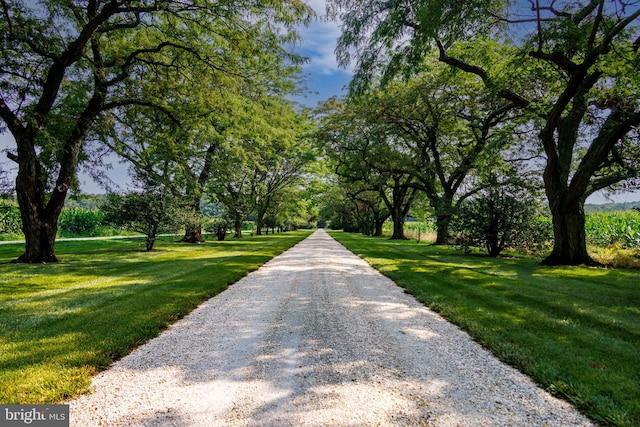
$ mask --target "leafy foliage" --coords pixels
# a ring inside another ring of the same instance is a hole
[[[11,158],[19,164],[16,191],[25,222],[26,251],[19,259],[24,262],[55,261],[54,230],[67,193],[75,184],[78,164],[90,156],[87,140],[96,141],[106,133],[119,133],[121,124],[114,116],[123,117],[125,110],[152,110],[165,121],[180,124],[181,114],[171,109],[184,99],[189,106],[195,97],[206,98],[210,92],[199,94],[197,76],[207,83],[218,82],[218,87],[257,79],[271,92],[291,91],[292,81],[278,76],[292,74],[303,58],[283,48],[298,38],[293,26],[309,19],[312,13],[306,4],[297,0],[237,1],[118,1],[64,2],[45,0],[29,2],[8,0],[2,2],[3,16],[0,27],[0,117],[17,142],[17,153],[11,153]],[[184,94],[187,87],[192,89],[189,94]],[[187,70],[196,70],[192,76]]]
[[[549,220],[543,220],[546,212],[544,207],[540,202],[530,195],[529,190],[517,186],[508,185],[499,187],[493,187],[481,191],[471,199],[461,204],[455,223],[457,233],[455,241],[459,245],[468,249],[473,246],[486,248],[489,256],[496,257],[507,248],[517,249],[525,253],[538,252],[538,248],[546,248],[546,244],[551,240],[552,236],[551,224]]]
[[[223,241],[226,237],[228,229],[232,227],[232,222],[225,215],[217,217],[208,219],[207,224],[207,228],[213,231],[216,236],[218,241]]]
[[[421,68],[423,55],[431,49],[433,38],[443,38],[447,40],[460,37],[465,38],[489,32],[490,26],[485,18],[489,10],[501,11],[506,2],[499,0],[442,1],[438,0],[409,0],[390,2],[381,2],[372,0],[357,2],[346,0],[329,0],[329,4],[334,14],[339,16],[344,25],[338,43],[337,53],[339,61],[344,66],[356,60],[355,75],[351,83],[352,91],[360,93],[380,79],[384,83],[390,81],[399,74],[408,75],[416,68]]]
[[[588,242],[595,245],[604,247],[616,245],[622,248],[635,249],[640,249],[640,212],[633,210],[632,211],[622,212],[594,213],[588,214],[586,220],[586,232]]]
[[[400,198],[394,199],[404,187],[408,188],[407,199],[415,200],[417,190],[425,195],[437,221],[437,244],[446,244],[449,237],[449,224],[458,204],[478,191],[485,185],[479,178],[486,171],[498,168],[501,162],[500,153],[514,144],[513,130],[519,123],[515,118],[515,105],[500,98],[486,89],[477,77],[453,72],[434,58],[424,60],[424,70],[408,79],[390,81],[384,86],[341,101],[329,100],[320,108],[322,126],[316,137],[332,161],[348,196],[353,200],[353,215],[367,234],[379,234],[377,222],[387,218],[379,213],[377,198],[385,203],[387,214],[397,223],[407,215],[398,215],[398,203],[405,203]],[[504,47],[482,56],[491,57],[492,63],[501,64],[501,54],[510,50]]]
[[[11,201],[0,198],[0,233],[5,234],[17,234],[22,232],[22,224],[20,216],[20,212],[17,204]]]
[[[343,219],[349,221],[348,216],[370,229],[374,228],[373,224],[364,224],[355,217],[373,213],[371,209],[380,210],[375,198],[382,202],[393,222],[394,230],[391,239],[405,239],[404,230],[404,222],[417,192],[415,186],[416,180],[410,168],[413,164],[411,155],[403,146],[403,142],[399,139],[382,123],[376,119],[381,106],[367,97],[342,100],[334,98],[327,100],[317,111],[321,118],[321,123],[315,137],[318,144],[330,160],[336,174],[340,177],[339,184],[354,204],[351,214],[344,215]],[[345,213],[351,209],[343,206]]]
[[[175,232],[183,223],[184,211],[180,208],[179,201],[163,190],[151,188],[141,192],[132,192],[124,195],[110,194],[101,208],[104,213],[104,221],[111,224],[129,229],[146,235],[146,248],[148,252],[152,250],[158,234],[162,232]]]
[[[265,221],[282,222],[273,208],[279,206],[284,210],[283,195],[291,195],[294,188],[302,183],[302,178],[308,164],[313,161],[314,155],[309,145],[308,135],[311,125],[305,113],[296,112],[291,103],[277,97],[265,96],[248,105],[246,111],[238,117],[240,123],[230,131],[227,138],[219,144],[212,166],[211,175],[206,184],[206,191],[210,197],[223,206],[234,223],[235,237],[242,237],[242,222],[251,215],[255,215],[257,233],[261,234]]]
[[[332,0],[345,23],[337,51],[343,63],[351,61],[353,53],[357,61],[352,93],[357,93],[376,84],[380,76],[384,85],[403,70],[411,76],[424,70],[423,58],[433,48],[437,48],[439,60],[459,71],[477,76],[489,91],[518,107],[531,120],[528,126],[537,136],[545,154],[545,170],[542,175],[554,224],[554,249],[544,262],[550,265],[593,263],[586,249],[584,207],[585,199],[594,192],[607,188],[637,188],[640,171],[638,144],[640,120],[640,106],[638,102],[640,55],[638,20],[640,13],[636,3],[623,0],[562,2],[550,1],[511,2],[505,1],[485,2],[427,1],[405,0],[392,2]],[[507,62],[512,66],[495,68],[486,55],[487,36],[496,42],[507,39],[514,48]]]
[[[60,216],[58,224],[60,230],[76,235],[91,235],[95,233],[96,229],[104,220],[104,213],[100,210],[95,209],[91,210],[76,208],[70,209],[63,209]]]

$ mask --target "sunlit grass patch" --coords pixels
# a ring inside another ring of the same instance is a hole
[[[616,245],[605,247],[591,247],[590,252],[593,258],[599,262],[606,265],[617,268],[634,269],[640,269],[640,249],[636,248],[632,249],[626,249]]]

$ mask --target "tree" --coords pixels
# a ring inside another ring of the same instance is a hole
[[[271,162],[261,163],[260,167],[254,171],[252,178],[252,187],[251,191],[256,214],[256,234],[261,236],[266,214],[273,206],[273,202],[278,193],[288,186],[292,184],[298,179],[301,172],[302,163],[301,159],[291,159],[281,158],[279,159],[270,159]]]
[[[280,231],[291,231],[300,228],[308,228],[312,227],[312,223],[317,216],[314,211],[314,207],[309,199],[306,189],[296,185],[284,188],[275,194],[269,207],[265,215],[264,224],[265,228],[271,227],[273,231],[277,228]]]
[[[263,117],[252,116],[256,134],[246,136],[259,148],[253,154],[251,181],[251,195],[256,217],[256,234],[261,236],[265,217],[278,193],[300,181],[306,166],[313,158],[308,139],[310,128],[306,112],[297,113],[288,102],[272,100],[263,110]],[[260,120],[262,129],[257,128],[256,121]]]
[[[488,34],[490,26],[484,18],[489,11],[502,11],[505,5],[505,0],[468,0],[464,1],[416,0],[384,1],[368,0],[356,2],[348,0],[328,0],[327,5],[330,16],[337,16],[342,23],[342,33],[338,41],[336,53],[339,64],[343,66],[356,62],[353,79],[350,84],[350,92],[360,94],[377,82],[384,85],[400,75],[409,76],[416,70],[422,70],[424,55],[431,50],[433,40],[447,37],[447,41],[456,37],[469,37]]]
[[[183,135],[182,141],[189,141],[195,151],[190,155],[184,152],[179,154],[178,161],[184,175],[185,199],[190,201],[192,210],[197,213],[208,181],[215,167],[222,140],[246,134],[249,129],[275,141],[262,141],[262,171],[258,172],[252,188],[255,203],[259,206],[257,217],[259,235],[261,220],[273,196],[279,189],[297,178],[302,163],[293,153],[302,150],[300,136],[305,125],[305,114],[298,114],[284,97],[297,92],[295,85],[299,61],[284,63],[281,58],[266,56],[259,65],[264,69],[266,63],[271,63],[270,73],[258,72],[248,77],[231,79],[221,82],[219,76],[213,76],[207,92],[194,97],[197,102],[205,104],[194,111],[188,111],[190,119],[202,122],[190,128],[182,127]],[[183,241],[193,243],[202,242],[200,224],[187,224]],[[196,73],[194,79],[202,84],[203,73]],[[267,153],[276,151],[276,155],[267,159]],[[292,157],[287,161],[282,161],[285,154]]]
[[[359,100],[339,101],[334,99],[326,102],[319,111],[324,114],[316,137],[320,145],[324,146],[328,157],[335,163],[335,173],[351,183],[359,183],[361,189],[376,192],[387,207],[393,222],[393,233],[391,239],[407,239],[404,235],[404,222],[416,193],[415,178],[405,169],[405,164],[410,162],[410,156],[400,146],[400,141],[384,127],[369,117],[366,101]]]
[[[236,74],[261,72],[260,61],[266,56],[293,57],[282,49],[281,43],[292,41],[291,26],[309,16],[309,7],[298,1],[276,0],[257,3],[248,1],[190,2],[164,0],[61,2],[50,0],[35,2],[4,0],[2,4],[3,18],[0,24],[0,117],[15,139],[18,151],[9,155],[18,165],[16,189],[26,241],[25,253],[18,258],[23,262],[49,262],[57,260],[54,248],[57,223],[66,196],[73,183],[85,140],[97,118],[111,109],[128,105],[148,105],[170,114],[162,102],[170,94],[150,94],[142,92],[140,82],[159,80],[167,69],[181,69],[185,57],[196,57],[218,72]]]
[[[134,174],[144,176],[147,180],[160,181],[172,180],[173,184],[171,188],[175,196],[180,198],[184,206],[189,208],[192,212],[185,226],[184,242],[199,243],[203,241],[202,234],[200,205],[204,188],[211,174],[219,148],[232,119],[232,113],[229,108],[203,105],[194,105],[190,103],[188,94],[184,94],[179,105],[172,106],[173,115],[179,117],[179,125],[174,121],[152,109],[131,107],[110,113],[110,118],[119,125],[112,130],[104,132],[100,137],[100,142],[105,151],[115,152],[129,163]],[[229,98],[236,95],[220,86],[217,92],[210,88],[210,92],[201,85],[201,92],[197,99],[209,93],[223,93]],[[183,84],[176,87],[173,92],[183,93],[186,89]],[[219,97],[205,96],[206,100],[217,101]],[[191,82],[190,91],[195,83]]]
[[[355,182],[351,179],[346,179],[342,177],[337,177],[334,186],[328,194],[322,215],[322,219],[329,221],[332,228],[341,228],[348,232],[359,232],[363,234],[378,237],[383,236],[383,225],[391,214],[387,206],[377,190],[371,190],[370,186],[363,181]]]
[[[353,199],[347,195],[343,188],[338,183],[339,177],[335,176],[327,176],[324,181],[325,187],[319,202],[319,210],[318,214],[319,220],[332,229],[341,229],[347,232],[354,232],[358,231],[357,219],[353,207]]]
[[[493,168],[499,160],[498,153],[513,142],[507,122],[514,118],[515,105],[494,96],[483,88],[479,79],[452,72],[448,67],[427,60],[425,66],[428,70],[408,80],[394,81],[364,97],[371,110],[369,116],[386,127],[403,142],[400,148],[411,154],[404,164],[405,170],[416,178],[415,187],[425,193],[435,213],[437,236],[435,244],[447,244],[449,236],[449,224],[458,204],[478,191],[482,184],[471,179],[480,170]],[[503,52],[496,48],[491,54],[499,57]]]
[[[223,214],[219,216],[212,219],[211,226],[213,229],[218,241],[222,241],[226,239],[227,231],[231,224],[227,216]]]
[[[236,117],[236,123],[230,130],[226,139],[220,143],[207,189],[225,208],[234,221],[235,237],[242,237],[242,222],[251,214],[255,214],[258,232],[262,232],[264,219],[278,193],[295,184],[304,172],[304,166],[311,158],[305,135],[309,125],[305,113],[296,112],[290,102],[277,97],[265,97],[260,98],[259,102],[245,106],[246,111],[243,115]]]
[[[393,223],[393,232],[391,238],[393,240],[406,240],[407,238],[404,234],[404,228],[405,220],[410,210],[413,201],[417,194],[417,191],[414,185],[412,176],[401,172],[396,172],[391,174],[390,179],[386,181],[385,186],[379,189],[380,195],[388,209]]]
[[[383,234],[383,227],[384,223],[391,215],[387,204],[383,201],[378,193],[365,188],[361,189],[355,188],[351,185],[345,185],[344,189],[349,198],[355,206],[355,215],[358,220],[360,230],[362,233],[376,237],[381,237]]]
[[[398,2],[350,2],[338,0],[331,2],[342,8],[345,27],[338,50],[341,61],[347,63],[357,47],[358,64],[354,88],[366,86],[377,72],[382,70],[387,80],[401,69],[415,70],[421,57],[432,47],[437,48],[440,60],[460,70],[479,76],[487,87],[501,97],[514,103],[539,120],[538,137],[547,159],[543,177],[554,226],[554,248],[543,264],[595,264],[586,249],[584,203],[590,194],[640,176],[637,128],[640,124],[640,105],[636,96],[640,87],[638,76],[640,40],[637,23],[640,9],[625,0],[565,2],[531,0],[506,7],[507,1],[440,2],[409,0]],[[456,41],[472,41],[467,45],[472,49],[476,45],[475,34],[498,36],[500,29],[513,30],[520,53],[511,70],[494,70],[465,56],[451,53]],[[391,61],[383,60],[388,52],[392,57]],[[473,26],[474,32],[464,31]],[[530,33],[530,37],[520,35]]]
[[[122,195],[112,193],[108,195],[106,202],[100,208],[105,214],[105,222],[144,234],[146,238],[146,250],[151,251],[160,232],[174,232],[183,224],[182,212],[176,199],[163,189],[159,188],[146,188],[142,191],[129,193]]]
[[[551,237],[550,231],[545,228],[546,223],[540,220],[544,213],[545,208],[536,195],[536,190],[531,188],[529,180],[520,178],[512,170],[508,176],[500,177],[506,181],[500,182],[495,174],[492,174],[490,183],[470,199],[465,200],[461,205],[455,220],[456,236],[456,243],[468,248],[472,246],[485,247],[490,257],[497,257],[505,248],[517,248],[529,251],[535,244],[542,245]]]
[[[224,206],[233,224],[234,234],[234,238],[242,238],[242,226],[250,211],[250,180],[248,174],[244,171],[230,168],[226,174],[216,174],[210,181],[207,188],[208,193]]]

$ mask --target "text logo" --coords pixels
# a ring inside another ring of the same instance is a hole
[[[69,405],[0,405],[0,427],[32,426],[41,427],[69,427]]]

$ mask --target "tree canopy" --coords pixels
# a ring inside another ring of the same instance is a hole
[[[622,185],[635,185],[640,175],[637,128],[640,123],[640,105],[635,95],[639,90],[640,36],[638,25],[640,10],[636,1],[602,0],[567,2],[533,0],[522,2],[495,1],[445,2],[418,1],[378,2],[373,1],[353,2],[337,0],[330,2],[345,24],[338,48],[338,56],[344,64],[356,59],[356,73],[352,86],[352,93],[360,93],[379,81],[384,85],[397,76],[414,74],[422,69],[425,55],[436,50],[441,61],[456,69],[479,77],[487,89],[515,105],[531,117],[532,129],[547,160],[542,176],[554,224],[554,248],[545,264],[568,264],[593,263],[586,250],[584,226],[584,203],[587,197],[597,191]],[[487,38],[514,48],[508,67],[495,68],[475,52],[482,49]]]
[[[167,91],[167,82],[173,82],[181,72],[197,63],[216,76],[238,77],[249,80],[258,76],[278,76],[285,67],[300,61],[299,57],[286,51],[283,46],[297,37],[293,26],[310,18],[311,11],[304,3],[296,0],[236,1],[112,1],[64,2],[48,0],[34,2],[2,1],[3,19],[0,24],[0,117],[16,140],[17,151],[9,156],[19,164],[16,191],[21,211],[27,247],[20,260],[26,262],[56,261],[54,246],[58,218],[68,190],[73,184],[78,164],[83,155],[83,144],[99,117],[108,125],[108,111],[133,106],[145,106],[163,113],[173,121],[178,121],[168,106],[180,94]],[[278,79],[269,88],[278,90]]]

